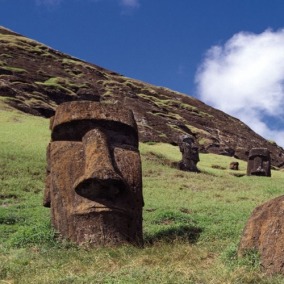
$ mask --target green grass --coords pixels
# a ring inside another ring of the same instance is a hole
[[[1,68],[2,66],[2,69],[14,72],[22,73],[27,71],[26,70],[22,68],[14,67],[10,66],[6,66],[2,65]],[[1,65],[1,62],[0,64]]]
[[[50,78],[44,82],[35,82],[36,84],[41,85],[47,86],[55,88],[60,89],[63,91],[67,91],[67,93],[74,94],[74,91],[78,90],[80,88],[89,87],[85,84],[77,84],[73,82],[70,82],[68,79],[59,77],[52,77]]]
[[[49,121],[45,119],[21,114],[5,107],[0,103],[0,182],[0,283],[221,283],[284,283],[284,277],[277,276],[271,277],[266,276],[260,271],[258,255],[254,252],[245,259],[236,259],[236,251],[243,228],[251,212],[258,205],[283,193],[284,171],[272,171],[272,178],[256,177],[236,177],[228,167],[233,158],[208,154],[200,154],[199,174],[179,171],[170,166],[181,159],[181,155],[177,147],[167,144],[155,143],[141,144],[140,149],[143,165],[143,187],[145,204],[143,216],[144,220],[143,226],[145,245],[143,249],[127,245],[114,248],[97,248],[89,249],[78,247],[67,242],[57,242],[54,238],[54,233],[50,225],[50,216],[49,209],[42,207],[42,203],[45,175],[45,150],[50,138],[48,127]],[[240,174],[246,174],[246,163],[240,160]]]

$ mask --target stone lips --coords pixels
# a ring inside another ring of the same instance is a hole
[[[87,244],[91,246],[122,244],[126,242],[138,245],[143,245],[142,224],[142,208],[144,204],[142,193],[142,176],[140,156],[138,149],[138,139],[136,125],[130,110],[120,109],[110,106],[102,106],[98,103],[82,102],[67,102],[57,109],[55,116],[52,120],[52,140],[47,149],[47,171],[46,188],[44,196],[44,205],[51,208],[52,224],[61,237],[72,241],[78,244]]]
[[[265,272],[269,274],[280,273],[284,275],[284,200],[284,196],[280,196],[265,203],[257,207],[252,213],[244,229],[239,246],[238,253],[239,257],[243,256],[248,252],[252,250],[259,252],[261,262],[261,266]]]

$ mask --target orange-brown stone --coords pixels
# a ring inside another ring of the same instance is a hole
[[[284,200],[284,196],[280,196],[265,203],[259,206],[254,210],[245,227],[241,240],[238,252],[239,256],[245,255],[247,251],[255,250],[259,252],[262,269],[269,274],[278,273],[284,274]]]
[[[139,245],[143,244],[142,229],[142,209],[143,205],[142,186],[141,163],[138,148],[138,136],[136,124],[131,111],[113,106],[92,102],[83,101],[66,103],[59,106],[54,117],[51,121],[52,139],[48,147],[47,154],[48,165],[47,170],[46,189],[44,197],[44,205],[51,208],[52,224],[61,237],[79,244],[100,245],[113,245],[127,242]]]

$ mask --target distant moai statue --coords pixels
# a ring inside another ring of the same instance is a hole
[[[234,161],[230,163],[229,168],[229,169],[234,170],[239,170],[239,162]]]
[[[271,164],[270,153],[268,149],[266,148],[252,148],[249,153],[247,168],[247,175],[250,176],[250,175],[265,176],[270,177],[271,175]]]
[[[44,199],[44,206],[51,207],[52,224],[61,237],[79,244],[86,244],[91,246],[104,245],[113,245],[127,243],[143,245],[142,226],[142,209],[143,205],[141,164],[138,146],[138,135],[137,126],[131,111],[111,105],[104,105],[96,102],[84,101],[62,103],[57,109],[54,117],[51,121],[51,141],[47,150],[47,175]]]
[[[178,167],[180,170],[187,171],[196,172],[200,172],[196,165],[199,161],[199,153],[198,148],[194,143],[194,139],[192,136],[188,135],[183,135],[185,136],[180,137],[179,142],[178,141],[179,148],[182,154],[182,160],[178,163]]]

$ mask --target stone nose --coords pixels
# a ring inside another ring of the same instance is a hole
[[[104,132],[98,129],[95,129],[88,132],[83,138],[85,161],[84,172],[82,176],[75,182],[74,187],[76,193],[91,200],[95,200],[100,199],[112,201],[122,194],[125,187],[123,180],[119,173],[115,170],[107,137]]]

